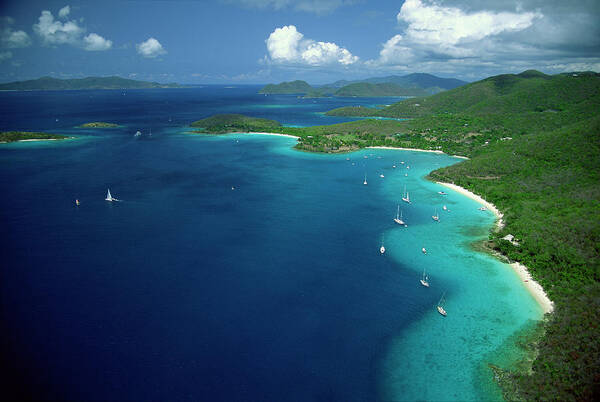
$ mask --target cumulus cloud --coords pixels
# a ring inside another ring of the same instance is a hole
[[[112,41],[108,40],[97,34],[92,33],[82,38],[85,44],[84,49],[90,51],[102,51],[110,49],[112,46]]]
[[[354,4],[356,0],[223,0],[224,2],[232,4],[238,4],[245,7],[265,9],[266,8],[278,10],[287,8],[291,8],[297,11],[300,11],[312,13],[319,15],[329,14],[338,8],[344,6]]]
[[[63,19],[67,17],[70,13],[70,7],[71,6],[67,5],[66,6],[60,9],[58,14],[59,18],[63,18]]]
[[[379,57],[365,63],[369,68],[395,72],[418,71],[453,75],[468,79],[472,79],[505,72],[517,72],[532,68],[548,71],[558,71],[558,66],[597,65],[600,48],[600,31],[589,5],[578,2],[568,6],[553,0],[523,0],[519,3],[508,4],[487,0],[474,4],[465,0],[448,0],[442,3],[431,0],[406,0],[397,15],[398,28],[402,31],[381,44]],[[573,56],[578,56],[579,60],[573,60]]]
[[[304,38],[304,35],[298,31],[294,25],[290,25],[279,28],[276,28],[270,35],[266,41],[270,61],[277,64],[295,64],[315,66],[330,65],[349,65],[357,62],[359,58],[353,55],[346,49],[331,42],[322,42]]]
[[[42,39],[43,43],[47,45],[70,44],[77,44],[85,30],[85,29],[79,26],[75,20],[64,22],[56,21],[50,11],[44,9],[39,18],[38,23],[33,25],[34,32]]]
[[[136,45],[137,52],[144,57],[149,58],[154,58],[160,55],[167,53],[159,41],[152,37],[149,38],[149,39]]]
[[[89,51],[102,51],[110,49],[113,46],[111,41],[95,33],[91,33],[85,36],[86,28],[79,25],[76,20],[71,20],[63,22],[56,20],[51,12],[47,10],[43,10],[38,20],[38,23],[33,25],[33,30],[40,38],[43,44],[49,46],[67,44],[79,47]],[[66,19],[70,14],[70,7],[68,5],[60,9],[58,16],[62,19]]]
[[[23,48],[28,46],[31,44],[31,40],[28,34],[21,30],[16,31],[12,29],[12,25],[14,24],[14,20],[8,16],[4,18],[0,19],[0,43],[2,48]]]

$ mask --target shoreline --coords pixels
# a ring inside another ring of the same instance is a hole
[[[442,154],[443,154],[449,155],[446,153],[440,150],[430,150],[426,149],[410,148],[399,147],[381,146],[367,146],[369,147],[365,147],[365,149],[381,149],[396,150],[407,151],[428,152]],[[457,155],[450,155],[449,156],[453,157],[468,160],[469,158],[465,156]]]
[[[233,134],[252,134],[265,135],[278,136],[294,138],[298,139],[301,138],[301,137],[288,134],[274,133],[258,132],[246,132],[244,133],[230,133]]]
[[[514,262],[510,263],[507,263],[512,269],[515,274],[520,278],[523,285],[542,309],[544,314],[552,313],[554,309],[554,304],[548,297],[542,286],[534,280],[526,266],[518,262]],[[497,219],[496,222],[496,231],[500,230],[504,227],[503,214],[491,203],[485,200],[481,197],[463,188],[452,183],[435,182],[436,183],[453,190],[483,205],[488,209],[493,212]]]

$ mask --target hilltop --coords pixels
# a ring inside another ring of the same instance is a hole
[[[586,107],[577,103],[585,101],[598,90],[598,73],[573,73],[550,76],[534,70],[529,70],[519,74],[505,74],[492,77],[440,93],[433,96],[413,98],[396,103],[388,107],[380,109],[373,109],[363,108],[364,116],[374,115],[382,117],[407,118],[446,113],[457,113],[481,115],[487,114],[537,112],[556,112],[568,109],[574,105]],[[356,116],[356,110],[345,108],[340,108],[329,111],[328,115]]]
[[[43,77],[38,79],[0,84],[0,90],[74,90],[97,89],[141,89],[164,88],[178,88],[182,86],[174,83],[166,84],[162,84],[155,82],[150,82],[127,79],[119,77],[113,76],[111,77],[90,77],[79,79],[60,79],[49,77]]]
[[[316,87],[312,87],[305,81],[284,82],[280,84],[270,84],[261,89],[260,93],[295,94],[306,94],[311,97],[328,95],[346,97],[358,96],[363,97],[408,96],[425,96],[441,92],[467,83],[456,79],[441,78],[428,74],[416,73],[403,76],[373,77],[362,80],[349,81],[341,80],[334,83]]]

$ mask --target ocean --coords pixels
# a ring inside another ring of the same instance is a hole
[[[238,113],[274,119],[291,126],[332,124],[352,119],[323,116],[325,111],[341,106],[390,104],[395,99],[351,98],[302,99],[288,95],[259,95],[257,86],[209,86],[188,89],[0,92],[1,129],[59,133],[77,137],[71,140],[0,144],[0,184],[4,194],[0,199],[2,265],[0,287],[3,329],[2,353],[10,374],[7,386],[19,395],[45,399],[84,400],[341,401],[432,400],[501,400],[488,366],[515,332],[541,317],[541,310],[508,265],[473,250],[472,243],[486,237],[495,217],[469,199],[424,179],[430,170],[460,162],[458,158],[436,153],[372,149],[334,156],[294,151],[295,138],[240,134],[210,136],[189,134],[188,123],[218,113]],[[76,126],[93,121],[117,122],[122,127],[107,129],[81,129]],[[435,308],[443,294],[448,317],[442,317]],[[399,204],[408,227],[393,222]],[[424,269],[430,277],[429,289],[419,284]],[[120,202],[104,201],[108,188]],[[411,205],[401,201],[405,187],[410,194]],[[431,219],[437,211],[441,221]]]

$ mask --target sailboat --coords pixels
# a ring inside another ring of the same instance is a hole
[[[365,185],[369,184],[367,182],[366,176],[366,174],[365,172],[364,180],[363,184]]]
[[[422,279],[421,277],[420,282],[423,286],[428,287],[429,287],[429,283],[428,281],[429,277],[426,275],[425,268],[422,275]]]
[[[439,222],[439,216],[437,212],[437,208],[435,211],[435,215],[432,216],[432,219],[435,221]]]
[[[380,248],[380,253],[383,254],[384,254],[386,250],[384,246],[383,235],[382,236],[382,244]]]
[[[398,206],[396,219],[395,217],[394,221],[400,225],[407,226],[403,220],[402,219],[402,214],[400,210],[399,205]]]
[[[438,301],[437,309],[440,314],[445,317],[447,316],[447,313],[444,308],[443,305],[445,302],[444,298],[445,292],[444,292],[439,302]]]
[[[427,252],[426,248],[424,246],[422,249],[423,254],[426,254]]]
[[[113,197],[112,196],[110,192],[110,189],[108,189],[106,198],[104,199],[107,201],[113,202],[114,201],[119,201],[119,200]]]
[[[405,185],[404,194],[402,198],[402,201],[406,202],[410,204],[410,201],[409,194],[406,190],[406,186]]]

